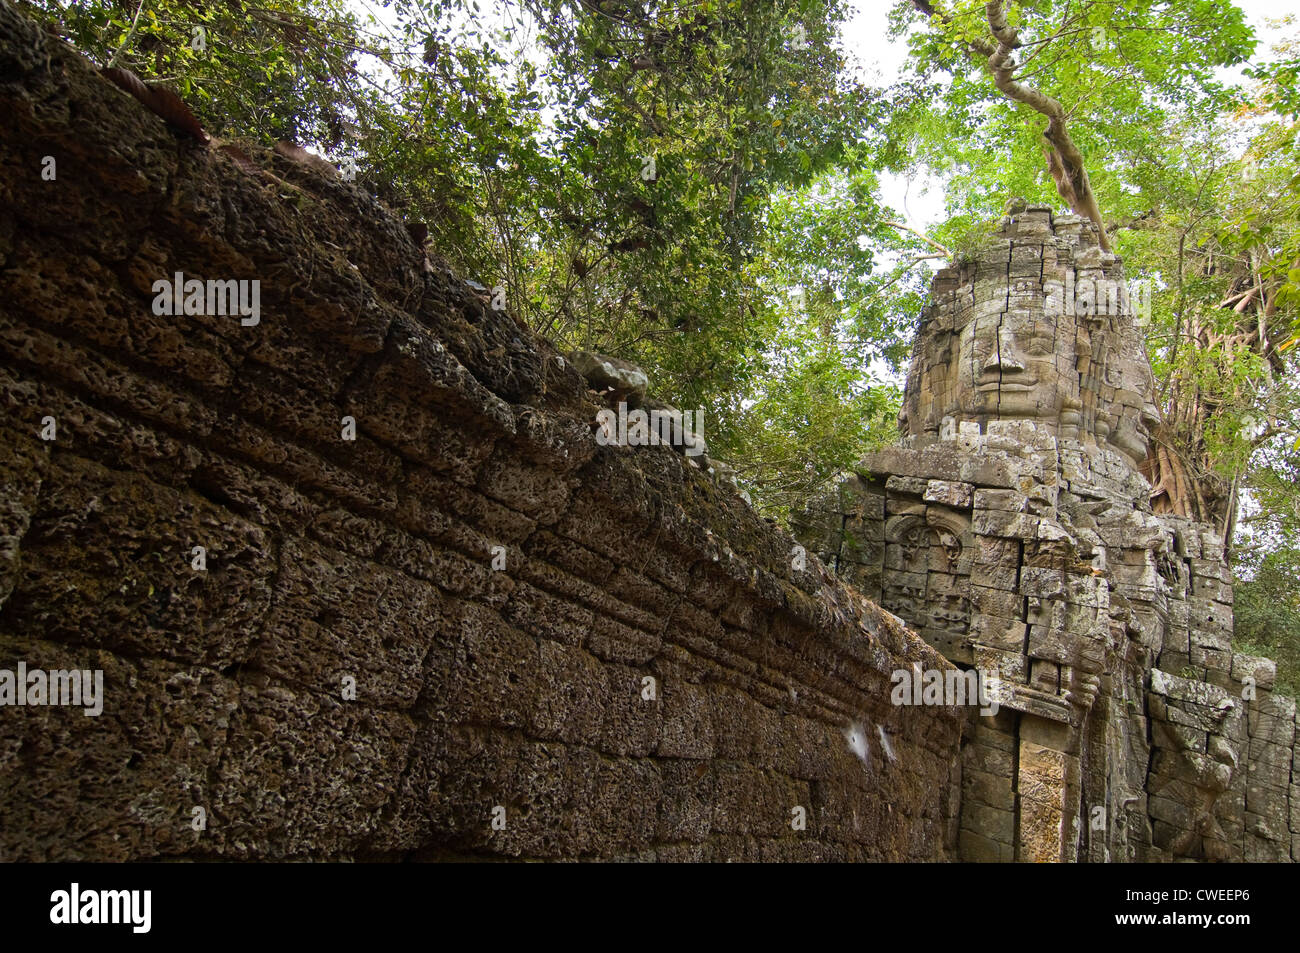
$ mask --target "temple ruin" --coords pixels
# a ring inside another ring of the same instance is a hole
[[[1003,219],[999,235],[973,259],[939,271],[917,336],[900,419],[901,444],[871,455],[797,519],[800,537],[859,591],[905,621],[952,663],[985,676],[1001,704],[997,715],[972,717],[963,752],[959,856],[967,860],[1112,861],[1297,859],[1296,703],[1273,693],[1274,663],[1231,651],[1233,582],[1217,528],[1151,512],[1148,482],[1139,474],[1155,413],[1152,376],[1120,260],[1099,248],[1095,225],[1033,205]]]
[[[976,259],[941,273],[917,341],[900,445],[869,457],[800,521],[806,546],[755,512],[700,450],[597,440],[604,400],[591,377],[419,247],[402,221],[354,183],[255,143],[232,154],[179,136],[57,38],[0,4],[0,331],[0,693],[40,671],[63,687],[0,706],[0,861],[558,859],[832,861],[1296,859],[1295,703],[1272,694],[1273,663],[1231,653],[1232,585],[1214,529],[1151,514],[1140,464],[1151,418],[1151,381],[1115,261],[1080,220],[1029,207]],[[256,322],[226,309],[154,307],[160,282],[175,277],[258,284]],[[975,703],[894,704],[898,677],[922,671],[959,685],[959,669],[986,675]],[[612,367],[614,396],[639,390],[642,380]]]

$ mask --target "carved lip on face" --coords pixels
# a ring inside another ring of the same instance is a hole
[[[977,386],[977,390],[982,393],[998,392],[1009,393],[1016,393],[1033,391],[1038,381],[1019,379],[1008,380],[995,378],[991,380],[983,380]]]

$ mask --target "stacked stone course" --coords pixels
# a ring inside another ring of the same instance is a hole
[[[961,714],[953,708],[892,709],[888,676],[898,667],[947,665],[931,647],[819,567],[792,568],[793,541],[669,447],[600,447],[592,434],[599,403],[571,364],[415,246],[401,223],[355,185],[249,145],[250,164],[183,141],[57,39],[0,5],[0,388],[0,664],[102,670],[105,696],[99,717],[68,706],[0,706],[0,861],[197,859],[942,860],[953,857]],[[249,328],[234,316],[154,314],[150,283],[175,274],[261,280],[261,323]],[[857,755],[844,738],[849,725],[863,725],[870,745]],[[46,155],[57,159],[57,179],[40,178]],[[192,567],[193,546],[206,547],[206,569]]]

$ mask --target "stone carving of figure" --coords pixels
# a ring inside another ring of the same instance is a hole
[[[978,284],[970,267],[947,268],[936,281],[935,303],[919,331],[899,427],[906,433],[926,439],[952,439],[963,422],[977,422],[982,429],[992,420],[1029,420],[1063,439],[1107,447],[1125,456],[1136,469],[1145,459],[1151,426],[1155,421],[1154,384],[1119,261],[1098,251],[1014,240],[1017,255],[1027,250],[1043,272],[1043,277],[1001,278],[1003,293],[997,293],[996,278],[981,277]]]
[[[960,409],[968,419],[1032,419],[1049,424],[1058,424],[1067,398],[1079,399],[1073,328],[1061,328],[1056,317],[1039,312],[1015,311],[977,318],[961,329],[956,350],[956,385]]]

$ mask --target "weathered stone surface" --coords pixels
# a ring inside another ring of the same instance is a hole
[[[641,380],[620,363],[594,357],[589,377],[413,245],[402,224],[359,188],[249,145],[257,171],[241,170],[224,153],[187,143],[53,38],[0,3],[0,208],[0,431],[0,665],[103,671],[103,714],[66,706],[0,707],[0,860],[614,858],[677,860],[947,860],[957,855],[962,710],[890,704],[892,671],[952,667],[893,617],[825,573],[814,553],[796,570],[793,541],[679,454],[663,447],[598,446],[590,383],[635,400]],[[236,316],[154,315],[152,281],[185,275],[260,281],[261,322],[245,327]],[[883,542],[884,492],[844,491],[865,540]],[[58,157],[58,180],[40,180],[44,155]],[[57,439],[41,440],[43,417],[57,421]],[[791,827],[793,807],[806,808],[807,830]],[[865,736],[860,754],[845,737],[852,724]],[[206,811],[206,830],[193,829],[193,809]]]
[[[568,353],[567,358],[577,371],[582,375],[593,390],[606,395],[608,400],[615,405],[622,400],[631,408],[639,407],[646,397],[648,385],[648,377],[642,369],[626,361],[606,355],[587,351],[577,350]]]
[[[967,508],[971,506],[974,488],[973,484],[939,480],[929,480],[926,485],[923,498],[928,502],[934,502],[958,508]]]
[[[939,272],[916,340],[900,424],[902,445],[871,454],[858,469],[889,492],[886,554],[878,576],[880,600],[949,658],[997,674],[991,692],[1005,711],[1020,712],[1021,721],[1004,729],[1009,745],[968,744],[958,854],[970,860],[993,860],[1009,849],[1021,860],[1179,860],[1282,859],[1290,832],[1290,762],[1296,762],[1294,709],[1271,694],[1276,672],[1271,661],[1232,654],[1232,580],[1216,530],[1150,510],[1150,487],[1140,473],[1155,412],[1153,384],[1117,258],[1100,254],[1090,223],[1043,209],[1005,219],[1001,236],[967,263]],[[941,503],[971,516],[945,543],[917,529]],[[1109,805],[1110,822],[1095,829],[1079,811],[1079,804]],[[937,626],[931,593],[961,590],[966,601],[946,606]],[[1004,814],[1018,807],[1018,841],[1007,846]],[[921,582],[922,567],[946,581],[939,591]],[[1016,751],[1021,755],[1015,772],[1001,755]],[[989,780],[1006,772],[1006,792]]]
[[[916,341],[897,446],[874,453],[794,521],[807,553],[748,509],[715,462],[707,472],[667,448],[599,446],[593,416],[609,397],[652,405],[638,368],[597,354],[562,356],[413,245],[400,222],[357,187],[253,146],[255,171],[175,136],[62,45],[0,5],[0,161],[13,173],[0,182],[0,404],[0,665],[103,671],[104,713],[41,705],[0,708],[0,860],[582,858],[688,860],[1280,860],[1297,858],[1296,707],[1275,694],[1272,663],[1232,653],[1232,578],[1215,528],[1152,513],[1141,466],[1153,413],[1151,382],[1117,258],[1101,255],[1089,223],[1039,206],[1019,210],[973,262],[941,272]],[[262,314],[254,327],[230,315],[153,315],[152,283],[175,274],[260,281]],[[988,690],[979,703],[891,704],[896,671],[955,673],[952,662],[973,668]],[[79,173],[38,180],[44,155]],[[1089,825],[1088,806],[1106,807],[1102,829]],[[859,589],[830,579],[818,556]]]
[[[1256,686],[1271,691],[1274,687],[1276,676],[1276,663],[1272,660],[1265,658],[1240,654],[1232,654],[1231,673],[1233,680],[1240,682],[1248,677],[1254,679]]]

